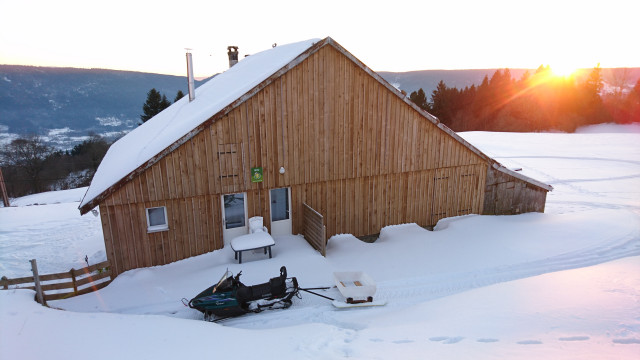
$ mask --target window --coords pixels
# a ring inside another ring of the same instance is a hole
[[[166,209],[166,207],[161,207],[147,208],[146,211],[147,221],[148,227],[147,231],[150,232],[164,231],[169,229],[168,224]]]
[[[230,229],[234,228],[245,227],[246,210],[245,209],[245,193],[239,193],[237,194],[229,194],[223,196],[224,212],[224,217],[225,229]]]

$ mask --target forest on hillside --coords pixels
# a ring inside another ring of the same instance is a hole
[[[614,86],[612,91],[603,91],[604,84],[600,67],[595,67],[585,79],[579,80],[572,76],[557,76],[547,67],[540,66],[534,74],[525,73],[519,80],[513,80],[509,69],[497,70],[490,78],[486,75],[480,85],[467,86],[462,89],[447,86],[442,80],[428,99],[423,89],[412,92],[409,97],[416,105],[432,114],[454,131],[508,131],[512,132],[557,131],[571,132],[581,126],[603,123],[625,123],[640,122],[640,79],[631,90]],[[0,147],[0,164],[9,197],[16,197],[44,191],[74,188],[88,185],[112,141],[92,132],[86,139],[69,150],[59,150],[46,143],[43,139],[35,135],[20,137]],[[164,95],[152,88],[147,94],[147,100],[142,107],[141,121],[145,122],[171,104]],[[179,90],[173,102],[185,95]]]
[[[518,80],[513,79],[509,69],[498,69],[491,77],[485,76],[481,84],[463,88],[449,87],[441,80],[429,99],[422,89],[412,92],[409,97],[416,105],[437,117],[443,123],[455,131],[496,131],[515,132],[560,131],[572,132],[581,126],[603,123],[625,123],[640,122],[640,79],[630,91],[621,86],[614,86],[613,90],[605,92],[602,71],[599,66],[592,69],[587,78],[579,81],[573,76],[557,76],[549,66],[541,66],[531,75],[528,71]]]
[[[1,170],[9,197],[16,197],[48,191],[70,189],[89,185],[94,174],[111,143],[99,135],[91,134],[88,139],[66,151],[58,150],[47,144],[40,138],[33,135],[16,139],[10,143],[0,148],[0,160]]]
[[[4,186],[9,197],[17,197],[46,191],[70,189],[89,185],[98,167],[112,143],[118,139],[109,139],[95,133],[90,132],[85,140],[68,150],[57,149],[37,135],[31,135],[20,137],[0,147],[0,188]],[[143,105],[139,125],[150,119],[171,105],[166,95],[153,88],[147,92],[147,100]],[[179,89],[173,101],[176,102],[185,95]]]

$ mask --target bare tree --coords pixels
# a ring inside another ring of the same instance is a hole
[[[30,183],[31,192],[35,193],[40,192],[45,190],[41,175],[45,167],[45,162],[54,152],[54,148],[48,145],[38,136],[33,135],[27,137],[15,139],[0,150],[0,165],[7,166],[15,168],[17,177],[14,181],[24,181]]]
[[[628,68],[623,68],[619,69],[611,69],[612,77],[611,84],[613,87],[613,95],[617,98],[622,98],[626,88],[628,87],[629,70]]]

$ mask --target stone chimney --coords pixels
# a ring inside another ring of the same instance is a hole
[[[228,46],[228,52],[229,64],[229,68],[233,67],[238,61],[238,47],[236,46]]]

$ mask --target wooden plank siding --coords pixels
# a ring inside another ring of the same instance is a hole
[[[263,216],[265,225],[270,229],[269,189],[291,187],[291,214],[294,234],[302,231],[302,203],[306,203],[324,216],[328,236],[338,233],[349,233],[358,236],[376,233],[386,225],[411,222],[424,226],[434,225],[442,217],[483,212],[487,161],[411,107],[399,96],[334,47],[324,46],[297,65],[275,79],[117,190],[100,204],[107,254],[116,274],[132,268],[164,264],[222,248],[221,196],[228,193],[247,192],[248,216]],[[169,231],[146,233],[145,208],[166,205]],[[262,183],[251,183],[249,173],[251,167],[262,167],[264,179]]]
[[[529,212],[544,212],[546,201],[547,192],[546,190],[489,167],[487,173],[485,187],[485,196],[482,214],[489,215],[511,215]]]
[[[326,248],[327,242],[326,231],[326,227],[324,223],[324,217],[314,209],[303,203],[302,221],[303,224],[302,229],[302,233],[309,244],[324,256],[326,256]]]

